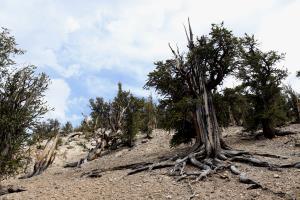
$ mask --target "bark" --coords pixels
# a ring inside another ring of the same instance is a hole
[[[275,130],[272,128],[270,123],[268,119],[263,119],[262,122],[263,133],[266,138],[271,139],[275,137]]]
[[[63,167],[66,168],[79,167],[84,163],[94,160],[100,157],[102,154],[107,145],[108,142],[107,141],[105,138],[102,138],[101,141],[98,141],[95,147],[89,151],[87,155],[79,160],[79,161],[74,162],[70,163],[68,163]]]
[[[194,120],[196,124],[195,127],[197,136],[196,141],[197,139],[202,142],[200,143],[199,141],[199,145],[204,144],[205,152],[206,157],[210,157],[213,158],[217,157],[221,150],[220,133],[216,116],[213,104],[211,92],[207,92],[205,86],[203,89],[203,94],[200,103],[202,100],[203,104],[202,105],[200,104],[196,105],[196,111],[195,113],[196,119]]]
[[[296,98],[296,102],[297,112],[297,118],[296,120],[299,124],[300,120],[300,103],[299,98]]]
[[[233,126],[236,126],[237,124],[235,119],[233,115],[233,113],[231,108],[230,106],[228,110],[229,116],[229,124]]]

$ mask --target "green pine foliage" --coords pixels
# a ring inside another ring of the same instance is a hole
[[[274,130],[276,126],[282,124],[286,119],[286,113],[284,112],[283,99],[281,93],[282,89],[281,87],[282,81],[287,75],[287,70],[276,66],[284,58],[284,54],[280,54],[275,51],[264,52],[260,50],[257,41],[253,38],[255,37],[246,35],[245,37],[241,39],[241,65],[238,74],[238,78],[242,81],[242,85],[247,96],[247,98],[251,106],[248,110],[245,124],[248,130],[256,130],[262,126],[265,137],[269,138],[273,138],[275,134]]]
[[[203,105],[201,94],[199,87],[199,80],[192,80],[200,77],[200,69],[205,78],[206,89],[210,92],[220,85],[225,76],[233,72],[237,66],[236,58],[238,51],[238,39],[234,36],[230,30],[226,29],[223,24],[212,24],[211,31],[208,35],[203,35],[192,41],[188,44],[191,51],[184,55],[180,55],[178,51],[171,49],[178,59],[172,59],[161,61],[155,63],[155,70],[149,73],[146,87],[153,87],[163,98],[160,102],[160,108],[164,113],[164,117],[160,120],[164,129],[176,131],[171,142],[172,146],[191,141],[196,135],[196,130],[200,128],[195,127],[195,114],[197,109],[197,105]],[[195,64],[195,60],[200,62]],[[181,66],[180,70],[178,66]]]
[[[32,135],[32,142],[34,143],[39,142],[44,140],[48,140],[56,135],[60,130],[60,122],[56,119],[47,119],[49,120],[45,121],[39,123],[34,127]]]
[[[137,135],[140,129],[141,123],[141,112],[143,105],[143,100],[138,98],[131,95],[128,108],[127,109],[125,115],[123,131],[122,138],[124,142],[124,144],[130,147],[133,147]]]
[[[157,121],[156,118],[156,105],[154,104],[152,96],[150,95],[146,101],[144,103],[142,112],[142,116],[141,131],[146,134],[146,138],[151,139],[152,132],[153,130],[156,126]]]
[[[98,97],[89,100],[91,112],[90,114],[91,120],[84,120],[81,125],[82,129],[91,134],[89,135],[95,137],[96,130],[100,129],[105,132],[107,131],[114,135],[113,141],[111,145],[119,145],[114,143],[119,140],[121,140],[123,144],[132,147],[134,144],[137,135],[141,125],[141,116],[144,100],[133,96],[129,91],[124,91],[122,88],[122,84],[118,82],[118,91],[116,96],[112,102],[106,102],[102,97]]]
[[[65,136],[73,132],[73,130],[74,130],[71,122],[69,121],[67,121],[65,125],[62,127],[62,131]]]
[[[284,93],[286,100],[286,110],[288,118],[292,122],[300,123],[300,94],[296,93],[292,88],[290,85],[288,85],[284,87]]]
[[[240,126],[244,123],[247,111],[249,106],[250,106],[247,100],[246,95],[243,94],[243,88],[239,86],[235,88],[226,88],[222,91],[220,92],[216,92],[216,91],[213,93],[214,105],[217,112],[216,113],[219,124],[222,127],[226,127],[234,125]]]
[[[44,73],[38,74],[36,72],[36,67],[31,65],[22,67],[16,65],[15,61],[13,60],[14,56],[25,53],[22,50],[18,49],[14,38],[7,29],[2,29],[0,32],[0,180],[18,172],[18,170],[24,166],[26,155],[24,151],[24,145],[30,141],[30,133],[37,123],[40,117],[48,111],[48,109],[45,105],[44,97],[44,93],[48,86],[49,78]]]

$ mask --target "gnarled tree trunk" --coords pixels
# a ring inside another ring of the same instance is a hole
[[[299,124],[300,122],[300,102],[299,98],[297,98],[296,102],[297,106],[296,104],[297,108],[297,118],[296,120]]]
[[[200,138],[201,143],[199,143],[200,146],[204,145],[205,150],[204,154],[206,158],[213,157],[211,158],[217,157],[221,147],[220,142],[220,133],[217,120],[216,118],[215,111],[213,106],[212,97],[211,93],[207,93],[206,89],[204,87],[203,94],[200,98],[200,102],[203,102],[203,104],[198,103],[196,106],[195,114],[196,118],[195,122],[197,123],[195,127],[196,127],[196,131],[197,137],[195,138]]]
[[[262,122],[263,133],[265,137],[271,139],[275,137],[275,130],[272,128],[268,119],[263,119]]]

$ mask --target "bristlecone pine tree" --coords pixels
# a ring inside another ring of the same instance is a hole
[[[287,109],[288,117],[292,120],[293,120],[292,122],[300,123],[300,94],[296,93],[292,88],[290,85],[288,85],[284,87],[285,94],[287,97]]]
[[[157,62],[155,71],[149,74],[149,79],[146,86],[153,87],[162,95],[168,97],[164,100],[169,102],[169,106],[173,106],[173,104],[180,103],[188,109],[187,117],[193,125],[196,133],[196,143],[194,148],[196,152],[202,152],[202,156],[214,158],[225,157],[221,147],[225,147],[222,141],[218,124],[212,100],[212,90],[216,88],[223,81],[224,77],[232,72],[237,66],[236,58],[238,53],[238,39],[222,25],[213,25],[209,36],[202,36],[194,41],[193,34],[190,26],[187,35],[189,52],[185,57],[177,51],[171,49],[176,59],[167,60],[166,62]]]
[[[44,140],[48,140],[54,137],[58,133],[60,128],[60,124],[58,120],[56,119],[49,119],[46,121],[44,121],[37,124],[36,125],[33,130],[32,136],[32,140],[34,143],[43,141]]]
[[[249,104],[246,97],[242,92],[242,87],[239,86],[235,88],[226,88],[221,92],[214,92],[213,95],[215,110],[217,111],[221,111],[222,109],[222,112],[216,112],[217,119],[221,127],[226,127],[230,125],[236,125],[240,126],[244,123],[247,109],[249,106]]]
[[[127,108],[125,114],[122,131],[122,138],[125,145],[129,147],[133,147],[137,135],[140,128],[141,120],[140,121],[141,115],[141,110],[143,106],[143,100],[133,96],[134,95],[130,95],[129,103]]]
[[[24,166],[25,157],[24,147],[30,138],[29,130],[32,130],[41,116],[46,113],[48,109],[45,105],[44,97],[44,93],[48,86],[49,79],[44,73],[38,74],[35,72],[36,67],[31,65],[23,67],[16,67],[16,63],[12,60],[16,55],[23,54],[22,50],[18,49],[14,38],[7,29],[2,29],[0,32],[0,180],[16,173],[20,171],[17,171]]]
[[[135,138],[138,132],[139,128],[139,112],[142,107],[142,103],[141,99],[135,97],[128,91],[124,91],[122,88],[122,84],[118,82],[118,91],[117,95],[112,102],[106,102],[103,98],[99,97],[95,99],[90,99],[91,117],[91,121],[86,121],[82,124],[85,126],[84,129],[92,133],[93,136],[97,143],[95,147],[89,151],[87,155],[79,160],[79,161],[66,164],[65,167],[79,167],[84,163],[96,159],[101,156],[104,150],[113,150],[117,148],[122,145],[125,145],[131,147],[134,145]]]
[[[175,58],[155,63],[157,68],[148,75],[147,87],[154,87],[159,94],[164,97],[163,102],[172,115],[169,119],[169,126],[175,128],[175,135],[181,132],[186,134],[186,130],[193,131],[196,136],[196,140],[193,146],[185,155],[176,156],[153,166],[138,168],[128,174],[133,174],[145,170],[165,167],[174,166],[170,172],[174,175],[178,175],[184,178],[190,175],[198,177],[197,180],[202,179],[211,174],[219,170],[229,169],[235,174],[240,174],[240,181],[244,183],[253,183],[253,187],[261,187],[259,184],[246,177],[245,174],[238,171],[233,162],[242,162],[251,164],[257,166],[273,168],[288,167],[300,167],[300,163],[296,163],[289,165],[277,165],[256,159],[248,152],[233,150],[229,147],[223,141],[216,116],[216,112],[213,105],[212,92],[217,86],[221,84],[225,76],[233,72],[239,64],[239,39],[232,34],[232,32],[225,28],[223,23],[219,25],[213,24],[209,35],[204,35],[195,39],[194,38],[190,24],[186,34],[188,42],[188,53],[185,55],[169,46]],[[187,171],[185,167],[188,162],[202,170],[198,173]],[[263,155],[270,156],[268,153]]]
[[[73,127],[71,123],[72,122],[67,121],[69,122],[65,122],[67,123],[62,127],[63,134],[66,135],[71,134],[69,133],[73,132]]]
[[[151,95],[150,95],[146,101],[144,103],[142,114],[143,121],[142,122],[141,127],[141,131],[146,134],[146,138],[149,139],[153,138],[151,137],[153,129],[155,129],[156,125],[156,108],[154,102],[153,104],[153,99]]]
[[[247,127],[251,130],[255,130],[262,126],[264,137],[272,139],[276,135],[275,127],[285,121],[286,112],[284,112],[281,94],[282,88],[279,86],[282,84],[282,80],[287,76],[287,70],[275,66],[284,58],[284,54],[280,54],[275,51],[262,52],[258,47],[258,43],[253,36],[246,35],[241,41],[241,63],[238,75],[238,77],[241,81],[247,93],[248,99],[253,105],[253,111],[248,113],[248,122]]]

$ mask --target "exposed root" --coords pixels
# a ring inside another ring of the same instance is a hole
[[[237,156],[233,157],[229,160],[235,162],[239,162],[254,165],[252,166],[274,168],[278,167],[278,166],[271,164],[265,161],[262,161],[253,157]]]
[[[188,176],[193,176],[198,175],[197,180],[201,180],[205,178],[209,175],[214,173],[219,170],[224,170],[230,168],[231,172],[236,175],[240,173],[235,166],[229,163],[238,162],[252,165],[258,167],[265,167],[271,170],[277,170],[281,168],[300,168],[300,162],[289,164],[280,165],[278,164],[273,164],[253,157],[253,155],[263,156],[275,158],[279,158],[286,159],[286,157],[271,154],[253,153],[253,154],[245,151],[231,150],[223,150],[217,155],[213,158],[205,158],[205,153],[203,149],[197,152],[189,153],[188,155],[178,159],[173,163],[168,163],[166,164],[166,160],[155,165],[143,166],[141,168],[137,168],[127,174],[130,175],[135,174],[143,171],[160,168],[164,168],[168,166],[174,166],[170,171],[170,175],[181,176],[176,180],[181,180],[186,178]],[[186,166],[188,163],[201,170],[200,173],[190,173],[185,170]],[[244,178],[241,179],[244,180]]]
[[[239,150],[223,150],[224,154],[230,157],[244,155],[248,155],[250,156],[255,155],[263,157],[277,158],[282,159],[287,159],[289,158],[284,156],[272,154],[266,153],[250,152]]]
[[[231,171],[234,175],[238,175],[242,173],[237,169],[237,167],[233,165],[230,165],[230,169]]]
[[[129,172],[128,175],[131,175],[136,174],[143,171],[150,170],[160,169],[174,166],[174,164],[172,163],[167,163],[165,164],[155,164],[148,166],[143,167],[135,169]]]
[[[287,164],[280,165],[280,168],[295,168],[300,169],[300,162],[295,162],[297,163]]]
[[[251,186],[247,188],[250,189],[255,189],[263,187],[261,186],[262,185],[252,179],[250,179],[250,178],[246,176],[246,173],[240,173],[239,180],[240,182],[246,184],[250,184]]]
[[[191,185],[190,180],[194,180],[193,182],[201,181],[212,175],[217,173],[220,171],[229,170],[233,174],[239,176],[239,182],[250,186],[246,189],[261,189],[283,198],[290,198],[289,195],[281,191],[277,192],[270,189],[252,178],[248,177],[246,173],[240,171],[234,164],[234,162],[249,164],[258,167],[265,167],[271,170],[278,170],[282,168],[300,168],[300,162],[288,164],[273,164],[253,157],[253,155],[262,156],[280,159],[286,159],[286,157],[271,154],[251,153],[243,151],[228,149],[221,150],[220,153],[213,158],[206,157],[205,152],[202,148],[198,148],[199,151],[186,154],[185,156],[161,157],[159,162],[142,162],[119,166],[106,169],[99,169],[86,173],[82,174],[82,176],[94,178],[101,177],[105,171],[124,170],[128,169],[130,170],[126,175],[133,175],[144,171],[148,171],[165,168],[170,168],[169,175],[176,177],[176,181],[187,180],[191,191],[191,195],[188,199],[193,199],[196,195]],[[193,168],[187,168],[188,163],[198,169],[192,171]]]
[[[289,131],[285,130],[287,131],[281,130],[276,130],[275,133],[276,136],[280,136],[293,135],[300,133],[296,131]]]
[[[188,184],[191,194],[188,199],[190,200],[194,198],[195,196],[196,198],[196,194],[190,182],[190,180],[188,180]]]
[[[246,184],[250,184],[250,186],[246,189],[256,189],[261,188],[261,189],[271,193],[282,198],[291,199],[293,199],[287,193],[279,191],[280,192],[273,191],[273,190],[266,187],[262,185],[256,181],[252,179],[251,179],[244,173],[239,171],[236,166],[232,165],[230,167],[231,172],[236,175],[239,175],[239,181],[242,183]]]
[[[276,158],[283,159],[287,159],[289,158],[284,156],[271,154],[265,153],[260,153],[254,152],[252,153],[251,154],[264,157]]]
[[[143,169],[147,170],[156,163],[152,162],[138,162],[140,163],[135,163],[126,165],[122,165],[110,168],[102,169],[95,169],[89,172],[86,172],[81,175],[81,177],[89,177],[93,178],[97,177],[101,177],[104,172],[112,171],[125,170],[129,169],[132,170],[131,172],[135,172],[133,171],[138,169],[140,170]],[[164,168],[162,167],[164,166],[161,165],[152,167],[152,169],[158,169],[159,167]],[[164,167],[169,167],[170,165],[166,166]],[[138,173],[137,171],[136,173]]]
[[[0,196],[12,193],[16,193],[26,191],[24,188],[13,186],[9,185],[11,186],[0,186]]]
[[[207,178],[207,176],[213,173],[213,170],[210,168],[203,170],[197,178],[196,181],[202,180],[206,178]]]

